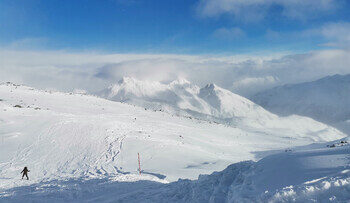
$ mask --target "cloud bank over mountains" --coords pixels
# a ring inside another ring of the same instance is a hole
[[[85,89],[92,92],[100,90],[126,76],[132,77],[142,80],[168,82],[180,77],[185,78],[195,84],[202,86],[208,83],[214,83],[241,95],[249,96],[258,92],[278,85],[311,81],[329,75],[350,73],[350,50],[329,50],[315,51],[303,54],[281,55],[237,55],[229,56],[185,55],[119,54],[84,53],[72,53],[61,51],[47,51],[43,52],[37,51],[0,51],[0,57],[7,60],[0,60],[0,82],[10,81],[47,89],[55,89],[65,91],[72,91],[76,89]]]

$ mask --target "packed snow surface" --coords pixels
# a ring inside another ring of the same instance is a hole
[[[304,191],[301,181],[311,181],[324,175],[329,184],[338,184],[335,180],[342,181],[341,190],[348,190],[348,146],[322,149],[327,159],[314,155],[321,160],[336,160],[336,169],[331,170],[329,165],[324,164],[325,173],[312,174],[312,168],[309,175],[298,179],[296,173],[287,180],[279,177],[277,182],[265,183],[268,178],[273,176],[273,169],[281,174],[289,172],[285,168],[289,166],[296,167],[295,171],[302,173],[310,169],[304,168],[310,161],[303,161],[305,156],[296,152],[284,152],[285,149],[315,143],[324,143],[343,138],[345,135],[333,128],[308,118],[297,116],[282,118],[268,112],[246,99],[230,95],[222,89],[222,94],[233,100],[238,98],[237,104],[248,105],[248,109],[240,108],[241,112],[229,111],[224,110],[220,112],[236,118],[228,125],[190,117],[177,116],[168,112],[160,112],[82,94],[74,94],[36,90],[29,87],[7,83],[0,86],[0,200],[45,202],[50,201],[106,201],[150,201],[185,201],[198,202],[210,200],[214,202],[231,201],[236,199],[258,200],[262,198],[290,198],[284,196],[287,190],[283,188],[293,183],[299,187],[295,193]],[[29,169],[29,181],[20,179],[20,172],[26,165]],[[256,163],[260,158],[279,151],[284,151],[276,157],[276,162],[268,157]],[[140,154],[142,175],[138,174],[137,153]],[[270,189],[277,196],[259,195]],[[225,169],[226,170],[207,176],[203,175],[197,180],[198,174],[208,174]],[[312,183],[316,189],[321,187],[317,181]],[[298,161],[287,164],[287,158]],[[199,90],[197,95],[209,95],[204,92]],[[264,169],[271,164],[270,173]],[[193,180],[180,180],[176,182],[180,178],[187,178]],[[284,166],[280,172],[278,166]],[[258,177],[253,175],[258,173],[262,174]],[[259,109],[255,116],[254,109]],[[238,163],[228,167],[231,163]]]

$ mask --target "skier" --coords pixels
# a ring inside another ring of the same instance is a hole
[[[28,172],[30,172],[27,167],[24,167],[24,168],[21,173],[23,173],[22,178],[22,180],[25,175],[27,177],[27,181],[28,179],[29,181]]]

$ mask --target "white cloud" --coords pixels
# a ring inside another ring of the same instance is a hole
[[[42,37],[38,37],[34,38],[25,38],[16,40],[7,45],[6,44],[7,49],[19,49],[17,48],[25,49],[29,49],[34,47],[39,48],[43,47],[50,41],[46,38]]]
[[[332,44],[332,46],[350,47],[350,23],[346,22],[339,22],[337,23],[328,23],[323,26],[319,29],[314,30],[313,34],[316,35],[322,35],[326,40],[331,41],[327,44]]]
[[[57,51],[47,52],[5,51],[0,51],[0,82],[11,81],[18,83],[23,83],[33,87],[56,89],[66,91],[72,91],[76,89],[85,89],[91,91],[96,91],[116,82],[124,76],[129,76],[144,80],[169,81],[179,77],[183,77],[201,86],[213,82],[223,87],[246,96],[267,88],[277,85],[310,81],[334,74],[350,74],[350,50],[325,50],[295,55],[245,55],[223,56],[185,55],[110,54],[90,53],[70,53]]]
[[[284,41],[288,40],[297,41],[318,40],[318,41],[322,40],[323,42],[318,45],[329,47],[337,47],[343,49],[350,49],[350,22],[329,22],[317,27],[300,31],[290,32],[279,32],[274,30],[268,29],[265,34],[265,39],[272,41]]]
[[[220,39],[229,40],[235,40],[240,39],[246,36],[245,32],[241,29],[237,27],[232,27],[234,28],[220,28],[214,31],[213,35],[218,38]]]
[[[328,38],[332,39],[334,38],[338,39],[339,38],[347,40],[345,41],[350,41],[350,23],[346,23],[342,22],[344,23],[329,23],[323,26],[321,30],[323,35]]]
[[[258,92],[267,88],[273,87],[274,86],[280,82],[278,79],[272,76],[266,76],[264,77],[247,77],[240,80],[234,81],[231,88],[234,92],[244,95],[249,95],[249,93],[254,92]]]
[[[319,16],[322,13],[326,13],[335,10],[338,4],[338,0],[200,0],[199,4],[197,9],[200,15],[206,17],[212,17],[219,16],[224,14],[233,15],[236,19],[248,21],[255,21],[259,20],[263,18],[270,13],[269,9],[274,6],[278,6],[282,8],[282,15],[294,19],[302,19],[302,20]]]

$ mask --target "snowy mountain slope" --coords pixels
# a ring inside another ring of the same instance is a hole
[[[231,202],[348,202],[350,198],[350,147],[348,143],[343,144],[338,141],[329,144],[335,143],[336,147],[330,148],[323,144],[312,145],[269,156],[257,162],[247,161],[230,165],[225,170],[208,175],[202,175],[196,180],[181,180],[168,184],[164,184],[150,180],[144,180],[136,181],[129,178],[127,181],[118,179],[92,179],[88,180],[76,179],[71,179],[59,181],[47,181],[33,185],[11,188],[0,193],[0,200],[15,202],[27,201],[44,202],[73,202],[80,201],[87,202],[91,201],[108,202]],[[350,141],[348,137],[346,142]]]
[[[159,109],[163,109],[174,112],[183,110],[190,114],[196,113],[208,115],[223,119],[235,117],[250,117],[259,115],[265,115],[272,116],[262,108],[245,98],[219,87],[214,84],[209,84],[202,88],[192,84],[188,81],[180,78],[168,84],[163,84],[158,82],[142,81],[133,78],[125,77],[114,85],[112,85],[98,94],[100,96],[110,100],[124,102],[148,108]]]
[[[187,80],[183,79],[179,79],[167,85],[159,82],[151,81],[140,81],[136,79],[128,77],[125,77],[117,83],[98,93],[98,95],[102,97],[110,100],[129,103],[141,106],[148,108],[156,109],[160,109],[164,106],[175,106],[181,109],[186,109],[198,112],[209,114],[211,110],[209,105],[196,96],[199,92],[199,87],[190,84]]]
[[[243,97],[221,88],[214,84],[209,84],[202,88],[192,84],[184,79],[179,79],[168,84],[164,84],[159,82],[141,81],[133,78],[125,77],[116,84],[109,87],[98,94],[102,97],[111,100],[141,106],[150,109],[168,112],[168,113],[187,117],[192,117],[203,120],[215,122],[231,126],[242,126],[259,128],[266,132],[266,127],[271,128],[284,128],[284,126],[303,126],[308,129],[307,125],[312,128],[315,122],[308,118],[297,116],[285,117],[281,118],[267,111],[258,105]]]
[[[267,118],[271,118],[275,115],[272,115],[264,109],[243,97],[233,93],[228,90],[221,88],[214,84],[209,84],[200,89],[198,96],[201,98],[213,108],[216,110],[212,114],[217,117],[222,118],[231,118],[235,117],[242,118],[254,118],[262,119],[262,117]]]
[[[309,119],[301,117],[293,117],[262,123],[246,123],[232,127],[189,118],[174,116],[168,113],[152,111],[87,95],[44,91],[36,90],[29,87],[15,85],[10,83],[0,85],[0,195],[8,195],[7,190],[32,184],[50,181],[64,181],[75,179],[111,178],[118,181],[135,181],[142,180],[162,182],[173,181],[179,178],[195,178],[200,174],[207,174],[217,170],[221,170],[230,164],[245,160],[256,160],[261,157],[256,154],[272,150],[279,150],[309,144],[315,142],[323,142],[339,139],[346,136],[335,129]],[[30,181],[20,181],[20,172],[24,166],[28,166]],[[138,175],[137,153],[141,154],[141,167],[143,171],[143,175]],[[47,188],[44,184],[40,188]]]
[[[281,86],[259,93],[252,98],[253,101],[270,111],[280,115],[289,115],[294,114],[307,116],[319,121],[336,126],[338,127],[338,123],[342,123],[350,119],[350,75],[336,75],[332,76],[329,76],[316,81],[298,84]],[[340,126],[340,129],[345,130],[344,132],[350,133],[350,131],[346,130],[346,127]]]

